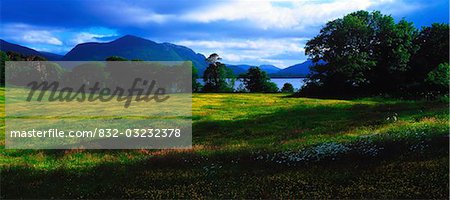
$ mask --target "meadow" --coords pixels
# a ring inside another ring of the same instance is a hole
[[[286,94],[194,94],[192,107],[193,121],[193,149],[183,150],[21,150],[4,148],[4,120],[1,125],[0,167],[1,171],[1,198],[187,198],[448,198],[449,179],[449,112],[448,103],[374,98],[344,100],[293,98]],[[0,104],[5,105],[4,90],[0,89]],[[0,106],[2,119],[4,119],[4,106]]]

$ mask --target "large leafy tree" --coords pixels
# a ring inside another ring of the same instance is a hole
[[[323,60],[327,64],[317,65],[312,67],[308,82],[311,86],[319,88],[325,88],[326,93],[332,91],[340,94],[371,91],[369,92],[376,93],[393,89],[390,84],[395,85],[401,81],[394,78],[407,71],[410,58],[416,49],[413,41],[416,31],[412,24],[402,20],[397,24],[391,16],[384,15],[377,11],[371,12],[363,11],[359,11],[347,15],[342,18],[328,22],[321,30],[319,35],[307,42],[305,50],[306,55],[316,62]]]
[[[371,88],[374,88],[378,92],[390,93],[391,92],[399,92],[398,89],[402,89],[406,83],[407,79],[407,73],[410,69],[409,63],[412,56],[417,50],[418,46],[413,42],[415,37],[417,36],[417,30],[412,23],[402,20],[395,24],[391,16],[387,17],[389,22],[382,20],[379,26],[379,30],[375,29],[378,33],[375,36],[376,41],[373,46],[374,50],[374,59],[377,65],[370,72],[369,80],[371,81]]]
[[[274,83],[270,82],[270,79],[266,72],[257,67],[250,67],[246,73],[240,76],[246,88],[249,92],[276,92],[279,90],[278,89]]]
[[[418,36],[414,41],[415,44],[419,46],[419,50],[417,52],[413,57],[411,63],[412,68],[410,75],[416,82],[420,82],[424,80],[427,76],[429,72],[436,69],[440,64],[444,63],[448,63],[449,55],[449,24],[443,24],[435,23],[428,27],[423,27],[420,32]]]
[[[203,92],[230,92],[234,91],[232,86],[233,84],[228,81],[227,82],[227,78],[232,78],[233,75],[231,70],[228,69],[225,64],[219,62],[220,58],[217,53],[213,53],[205,60],[210,63],[206,70],[204,71],[203,78],[204,81]]]
[[[321,60],[327,61],[325,65],[320,65],[312,67],[313,74],[310,78],[312,82],[320,84],[331,85],[337,88],[342,88],[346,87],[363,85],[367,83],[366,72],[376,65],[372,56],[373,54],[371,47],[373,31],[368,25],[369,13],[364,11],[360,11],[345,16],[344,18],[331,21],[327,23],[325,27],[321,29],[320,34],[306,43],[306,55],[313,59],[314,62]]]
[[[450,65],[447,63],[444,63],[440,64],[434,69],[428,73],[426,78],[425,81],[427,83],[428,87],[428,91],[434,92],[438,92],[442,94],[448,94],[450,75],[449,76],[450,70]]]

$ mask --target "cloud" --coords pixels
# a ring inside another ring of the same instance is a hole
[[[201,47],[211,49],[225,49],[248,50],[253,50],[266,49],[276,51],[290,51],[303,52],[304,50],[302,46],[299,46],[307,40],[306,38],[279,38],[277,39],[265,39],[243,40],[242,39],[226,40],[183,40],[176,42],[178,44],[193,47]]]
[[[128,25],[134,25],[139,27],[151,23],[161,24],[177,18],[173,14],[158,13],[154,11],[149,7],[141,5],[130,4],[130,2],[112,1],[107,4],[100,6],[97,10],[96,15],[100,18],[104,19],[108,21],[112,21],[117,24]]]
[[[64,43],[49,32],[47,31],[24,31],[23,34],[22,38],[25,42],[34,43],[42,43],[54,45],[61,45]]]
[[[432,22],[448,22],[448,0],[437,0],[432,2],[423,0],[225,0],[214,1],[208,0],[193,1],[189,0],[157,1],[136,0],[132,1],[118,0],[110,1],[104,0],[50,1],[16,0],[2,0],[2,19],[0,36],[4,39],[26,46],[34,47],[60,53],[64,53],[76,44],[86,42],[103,42],[112,40],[123,34],[131,34],[147,38],[154,41],[175,43],[182,44],[200,53],[207,54],[214,52],[220,53],[227,62],[254,64],[272,64],[284,66],[300,62],[305,59],[303,48],[307,38],[313,37],[327,21],[339,18],[350,12],[361,10],[379,10],[384,14],[392,14],[396,20],[406,16],[408,20],[414,19],[415,24],[428,25]],[[89,27],[105,27],[108,30],[94,29]],[[435,3],[440,10],[430,10]],[[18,27],[19,23],[26,26]]]
[[[413,5],[401,1],[387,0],[340,0],[324,1],[288,0],[284,1],[268,0],[262,0],[258,1],[250,0],[234,0],[232,1],[216,2],[209,7],[191,11],[183,15],[179,19],[202,23],[209,23],[221,21],[240,21],[247,22],[246,25],[264,29],[274,28],[289,29],[303,29],[312,26],[318,26],[328,21],[342,16],[347,13],[359,10],[366,10],[377,7],[390,8],[391,12],[411,12],[420,8],[420,4],[416,3]]]
[[[115,39],[118,35],[116,30],[102,27],[92,27],[79,30],[75,29],[67,29],[59,27],[55,27],[39,26],[21,23],[8,23],[4,24],[0,24],[1,31],[0,33],[0,37],[8,41],[26,46],[41,51],[47,51],[55,53],[65,53],[78,44],[88,42],[106,42]]]
[[[106,41],[102,38],[106,38],[110,39],[114,36],[117,36],[117,34],[97,34],[86,32],[80,32],[82,33],[77,33],[71,41],[71,43],[75,45],[77,44],[89,42],[102,42]]]
[[[49,44],[50,45],[62,45],[63,43],[60,39],[55,36],[54,33],[55,31],[57,32],[60,30],[57,30],[50,31],[44,28],[23,24],[18,23],[16,24],[11,24],[7,26],[3,27],[3,34],[12,39],[17,41],[21,41],[27,43]]]
[[[304,60],[304,45],[307,39],[305,38],[281,38],[271,39],[259,38],[261,39],[247,40],[240,39],[226,40],[185,40],[174,42],[177,44],[189,47],[205,55],[208,55],[212,53],[218,53],[222,57],[224,62],[231,64],[237,64],[241,63],[252,64],[260,63],[269,64],[275,64],[281,67],[286,67],[300,60]],[[285,59],[289,60],[296,55],[297,57],[296,61],[292,61],[284,62]]]

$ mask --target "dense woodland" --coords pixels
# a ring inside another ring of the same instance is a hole
[[[411,21],[402,20],[396,23],[390,15],[384,15],[379,12],[358,11],[347,15],[345,17],[328,22],[321,30],[319,35],[310,40],[306,45],[306,55],[315,61],[324,60],[326,64],[313,66],[306,85],[300,92],[301,96],[347,97],[377,95],[388,95],[404,97],[419,97],[432,98],[448,93],[449,79],[449,24],[433,24],[429,27],[424,27],[420,30],[416,29]]]

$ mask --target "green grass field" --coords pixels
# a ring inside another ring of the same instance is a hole
[[[193,148],[189,150],[18,150],[4,149],[4,122],[2,123],[0,160],[1,164],[1,198],[8,198],[177,198],[448,198],[449,160],[448,154],[449,130],[449,109],[447,104],[436,102],[406,101],[387,99],[328,100],[288,97],[284,94],[193,94]],[[4,105],[4,90],[0,90],[0,103]],[[4,120],[4,106],[1,111]]]

